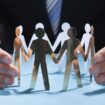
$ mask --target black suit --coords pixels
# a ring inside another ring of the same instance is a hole
[[[34,31],[34,27],[37,22],[42,22],[45,26],[46,33],[47,33],[52,43],[55,41],[56,36],[54,36],[52,31],[50,23],[46,10],[44,0],[0,0],[0,14],[2,19],[1,23],[4,24],[6,31],[5,31],[6,33],[5,38],[7,39],[6,43],[10,43],[6,45],[12,45],[13,37],[15,36],[14,33],[15,27],[20,24],[22,24],[24,28],[24,34],[27,41],[28,43]],[[99,1],[93,0],[80,0],[82,1],[76,0],[63,0],[63,3],[61,17],[60,25],[64,22],[66,21],[70,23],[71,25],[76,27],[78,31],[78,36],[80,39],[84,31],[84,27],[85,23],[89,22],[91,24],[95,26],[95,31],[96,47],[98,50],[105,45],[105,42],[103,37],[105,36],[105,15],[104,17],[105,11],[105,1],[103,0],[97,0]],[[59,31],[61,31],[61,29],[59,26]],[[10,38],[9,42],[8,42],[8,38]]]

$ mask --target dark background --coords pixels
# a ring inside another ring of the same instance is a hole
[[[15,37],[15,27],[20,24],[23,25],[24,29],[23,35],[25,35],[25,38],[28,44],[34,32],[34,27],[37,22],[41,22],[44,23],[46,32],[52,43],[53,44],[57,36],[54,36],[52,31],[51,28],[49,21],[44,5],[44,0],[0,0],[0,40],[2,40],[2,44],[0,46],[10,53],[12,53],[13,49],[13,41]],[[60,25],[64,22],[66,21],[70,23],[71,25],[76,27],[78,31],[78,37],[80,40],[84,32],[84,27],[85,23],[89,23],[95,27],[95,32],[96,50],[98,50],[105,46],[105,0],[64,0],[62,10],[61,21]],[[61,31],[59,26],[59,32]]]

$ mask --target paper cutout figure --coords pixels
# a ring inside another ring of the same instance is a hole
[[[89,60],[89,64],[88,67],[86,62],[85,64],[85,68],[84,69],[88,70],[91,63],[92,65],[93,61],[93,57],[95,52],[94,42],[94,38],[92,34],[89,33],[94,33],[94,30],[92,26],[91,28],[89,24],[87,24],[86,23],[85,28],[86,33],[84,34],[83,35],[80,45],[75,49],[75,53],[76,51],[77,55],[79,50],[80,52],[79,53],[81,53],[83,57],[84,61],[85,61]],[[85,47],[85,52],[83,49],[83,44]],[[90,81],[92,81],[91,74],[90,76]],[[82,66],[81,62],[80,64],[79,62],[79,66]],[[80,62],[80,60],[77,61]]]
[[[28,50],[24,36],[25,35],[22,35],[23,30],[23,26],[21,25],[19,25],[19,27],[20,33],[18,37],[19,37],[22,43],[22,46],[27,53],[28,51]]]
[[[20,38],[19,39],[20,31],[19,27],[16,27],[15,31],[16,37],[14,40],[14,55],[13,53],[14,57],[13,60],[14,58],[14,65],[18,67],[19,71],[20,74],[20,51],[22,46],[22,42]],[[18,85],[20,85],[20,75],[19,73],[18,80]]]
[[[38,38],[35,33],[32,35],[32,36],[31,40],[29,44],[28,49],[29,49],[33,41],[33,40],[37,40]],[[46,33],[45,33],[44,37],[41,39],[47,40],[51,48],[53,48],[51,43]],[[35,30],[39,28],[45,29],[44,28],[44,27],[43,23],[37,23],[35,27]]]
[[[91,26],[91,30],[90,33],[92,36],[91,42],[89,43],[91,43],[90,46],[90,51],[91,49],[90,54],[90,65],[93,64],[94,64],[94,62],[93,58],[95,54],[95,45],[94,32],[94,26]],[[92,80],[92,73],[90,76],[90,83]]]
[[[64,22],[61,27],[62,28],[62,32],[58,33],[60,34],[58,35],[56,40],[53,46],[53,50],[54,52],[60,43],[61,43],[61,47],[62,47],[65,41],[69,39],[69,38],[67,33],[70,28],[70,24],[66,22]],[[66,63],[65,63],[67,58],[66,57],[66,51],[65,51],[58,65],[58,71],[56,72],[61,72],[65,70]]]
[[[81,76],[80,77],[80,72],[79,68],[78,63],[74,54],[74,50],[80,43],[80,41],[74,37],[77,35],[76,29],[73,27],[71,27],[68,31],[68,35],[70,38],[64,42],[64,43],[61,49],[58,57],[58,62],[60,60],[66,49],[67,51],[67,57],[66,68],[64,76],[63,89],[64,90],[66,90],[68,88],[70,73],[71,69],[71,65],[73,64],[76,76],[76,80],[78,85],[78,87],[82,87]]]
[[[48,52],[51,56],[51,58],[55,61],[53,62],[57,62],[57,61],[53,52],[49,44],[48,45],[48,41],[42,39],[42,38],[45,34],[45,33],[44,29],[40,28],[38,28],[35,32],[35,33],[38,38],[38,39],[33,41],[27,55],[23,52],[25,51],[23,49],[22,54],[25,60],[27,61],[31,55],[33,50],[35,53],[35,58],[33,70],[31,84],[30,88],[33,89],[34,89],[38,73],[39,65],[40,63],[41,65],[41,66],[43,77],[44,82],[45,90],[49,90],[50,89],[48,76],[46,62],[45,60],[46,56],[45,58],[45,53]]]

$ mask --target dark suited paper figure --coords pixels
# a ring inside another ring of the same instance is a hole
[[[33,41],[27,55],[26,56],[23,50],[22,53],[26,61],[28,60],[32,53],[33,50],[35,53],[35,58],[33,70],[31,84],[30,88],[33,89],[34,89],[38,73],[39,65],[40,63],[41,65],[41,66],[43,77],[44,82],[45,90],[49,90],[50,89],[48,75],[46,63],[45,59],[46,59],[45,55],[47,51],[49,54],[50,54],[52,59],[56,62],[57,62],[55,58],[54,54],[51,48],[50,49],[50,44],[49,46],[48,41],[42,39],[43,35],[44,37],[45,31],[43,29],[39,28],[35,31],[35,33],[38,38],[38,39]]]
[[[58,62],[60,60],[62,56],[66,49],[67,51],[67,59],[65,72],[64,76],[63,89],[64,90],[66,90],[68,88],[70,73],[71,69],[71,65],[73,64],[76,76],[76,80],[78,85],[78,87],[82,87],[82,85],[80,73],[78,63],[75,56],[74,55],[74,50],[78,45],[80,42],[79,40],[74,37],[77,35],[76,29],[73,27],[71,27],[68,31],[68,37],[69,35],[70,39],[66,40],[63,45],[61,49],[58,57]]]

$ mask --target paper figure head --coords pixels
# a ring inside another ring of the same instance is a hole
[[[41,28],[39,28],[35,30],[35,33],[37,37],[41,39],[44,35],[45,34],[45,30]]]
[[[44,29],[44,27],[43,23],[37,23],[35,27],[35,30],[39,28]]]
[[[91,31],[91,28],[89,23],[86,23],[85,26],[85,32],[88,33]]]
[[[15,41],[14,45],[16,49],[14,50],[19,51],[20,47],[21,49],[22,44],[21,40],[18,38],[16,38]]]
[[[20,35],[22,34],[23,30],[23,26],[21,25],[19,25]]]
[[[71,27],[68,31],[68,36],[71,38],[73,38],[77,36],[77,29],[75,27]]]
[[[90,34],[93,35],[94,35],[94,26],[92,24]]]
[[[65,32],[69,31],[67,30],[70,29],[70,24],[66,22],[64,22],[61,27],[64,32]]]
[[[17,37],[20,35],[20,30],[18,26],[17,26],[15,30],[15,33]]]

